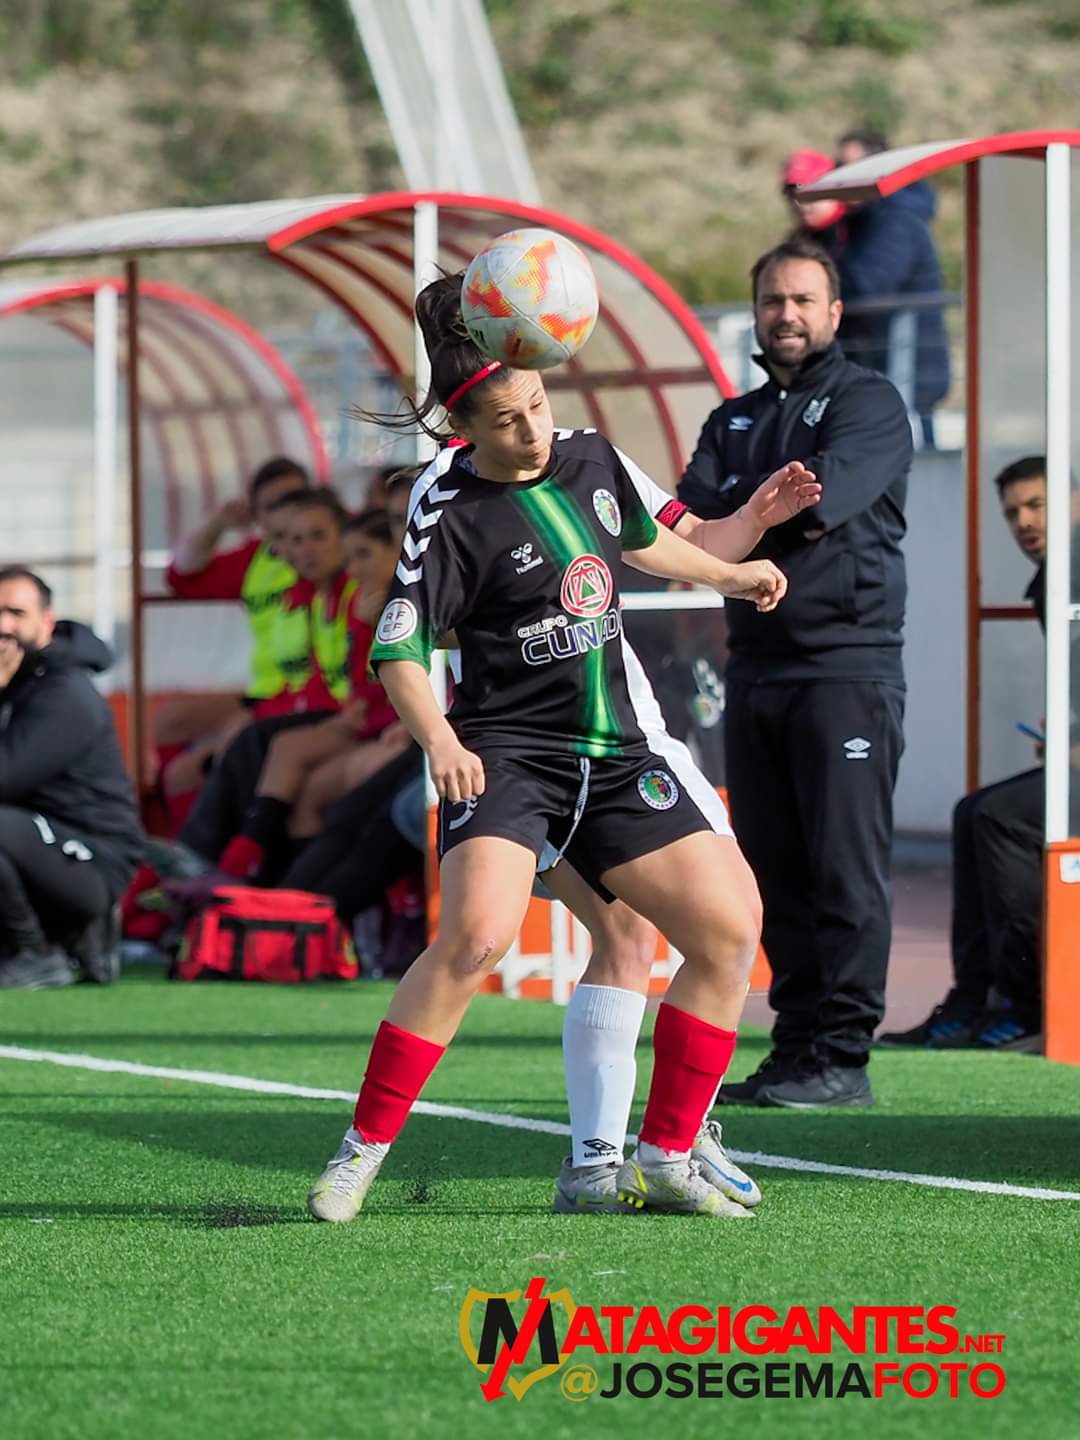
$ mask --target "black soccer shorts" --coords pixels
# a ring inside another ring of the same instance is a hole
[[[711,811],[704,794],[698,800],[664,759],[643,747],[629,756],[601,759],[552,754],[526,756],[469,745],[483,759],[486,781],[484,795],[459,802],[440,801],[438,834],[439,858],[466,839],[483,836],[510,839],[530,849],[538,860],[550,845],[607,901],[612,898],[599,879],[607,870],[662,848],[687,835],[702,832],[728,833],[722,805],[710,789],[718,811]],[[550,868],[550,850],[544,860]]]

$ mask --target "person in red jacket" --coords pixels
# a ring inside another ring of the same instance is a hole
[[[180,542],[166,573],[166,582],[174,595],[191,600],[241,600],[246,607],[252,636],[251,672],[246,697],[257,708],[259,702],[271,698],[283,688],[283,680],[268,652],[275,614],[285,593],[297,582],[297,574],[289,562],[266,538],[275,506],[287,496],[309,488],[309,477],[301,464],[287,457],[275,457],[261,465],[250,481],[247,498],[238,497],[226,502],[202,528]],[[218,543],[230,529],[254,527],[256,533],[240,546],[215,554]],[[175,743],[182,743],[195,737],[192,733],[168,736]]]
[[[262,878],[267,860],[279,852],[286,834],[303,843],[321,830],[324,808],[334,799],[364,781],[409,743],[383,690],[367,669],[374,623],[382,607],[399,551],[385,511],[366,511],[344,523],[340,539],[346,555],[346,573],[328,578],[317,567],[327,568],[328,545],[312,532],[333,516],[328,507],[316,507],[315,496],[291,508],[298,514],[293,540],[296,562],[301,574],[319,590],[310,607],[312,678],[305,684],[316,709],[340,703],[340,714],[305,728],[281,731],[271,742],[254,799],[241,830],[224,848],[217,869],[250,882]]]

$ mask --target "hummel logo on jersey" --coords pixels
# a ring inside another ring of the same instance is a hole
[[[819,399],[813,399],[807,405],[802,416],[802,420],[808,427],[813,428],[817,426],[823,417],[831,399],[830,395]]]
[[[740,432],[748,431],[753,425],[754,421],[752,416],[742,415],[732,416],[729,422],[729,431]]]
[[[619,1148],[598,1137],[589,1139],[583,1142],[588,1158],[595,1159],[610,1156],[615,1156],[620,1153]]]
[[[870,759],[871,742],[861,737],[855,737],[843,742],[846,760],[866,760]]]
[[[513,550],[510,555],[512,559],[519,562],[516,566],[516,574],[523,574],[543,563],[543,556],[539,555],[533,556],[533,547],[532,543],[526,543]]]

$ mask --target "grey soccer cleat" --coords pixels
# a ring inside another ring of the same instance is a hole
[[[761,1192],[754,1180],[733,1161],[722,1145],[722,1128],[719,1122],[707,1119],[703,1124],[694,1143],[691,1155],[698,1163],[705,1179],[730,1200],[745,1207],[756,1207],[761,1201]]]
[[[65,952],[56,945],[44,950],[24,949],[0,961],[0,988],[30,990],[65,987],[75,983],[77,974]]]
[[[659,1161],[644,1161],[638,1151],[620,1169],[617,1182],[619,1199],[630,1203],[640,1209],[708,1216],[714,1218],[755,1219],[753,1211],[730,1200],[703,1176],[697,1161],[690,1157]]]
[[[308,1209],[315,1218],[323,1221],[341,1223],[353,1220],[361,1209],[368,1191],[389,1151],[389,1144],[364,1141],[355,1129],[349,1128],[338,1151],[309,1192]]]
[[[573,1166],[569,1156],[563,1160],[555,1185],[552,1210],[557,1213],[636,1213],[636,1206],[618,1199],[617,1180],[620,1167],[616,1161],[585,1166]]]

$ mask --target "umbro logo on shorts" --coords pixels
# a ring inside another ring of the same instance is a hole
[[[846,760],[866,760],[870,759],[871,742],[861,737],[854,737],[842,743]]]

